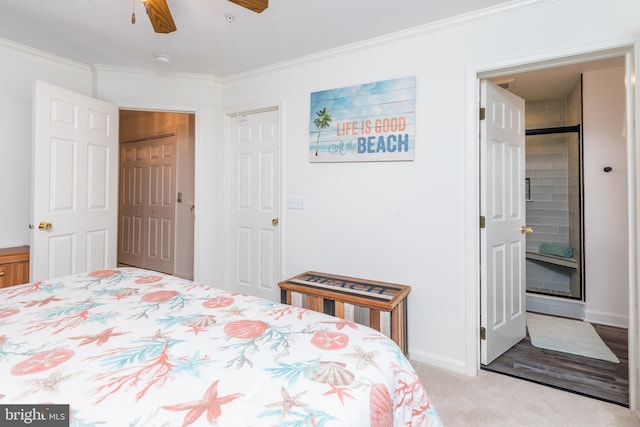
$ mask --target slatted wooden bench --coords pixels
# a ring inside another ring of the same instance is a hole
[[[337,275],[308,271],[279,283],[281,291],[281,301],[288,304],[292,304],[292,293],[299,293],[306,296],[306,308],[314,311],[323,312],[341,318],[345,316],[345,303],[369,309],[369,327],[381,331],[381,312],[388,312],[390,337],[400,348],[404,354],[408,354],[407,315],[407,297],[410,291],[410,286]]]

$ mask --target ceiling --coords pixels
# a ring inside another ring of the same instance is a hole
[[[213,75],[223,77],[336,48],[508,2],[503,0],[271,0],[267,9],[259,15],[225,0],[167,0],[178,30],[169,34],[158,34],[154,32],[140,0],[0,0],[0,37],[90,65],[105,65]],[[157,62],[156,55],[165,55],[171,58],[170,63]],[[130,21],[134,6],[137,20],[134,26]],[[225,16],[228,12],[235,15],[235,21],[229,22]]]
[[[624,66],[624,56],[615,56],[610,58],[578,62],[560,66],[550,67],[524,72],[506,74],[489,79],[500,85],[527,101],[536,101],[566,97],[572,89],[583,72],[593,71]]]
[[[0,38],[42,50],[86,64],[212,75],[225,77],[371,39],[514,1],[510,0],[354,0],[271,0],[268,8],[259,15],[226,0],[167,0],[178,30],[169,34],[155,34],[140,0],[0,0]],[[565,96],[584,70],[623,64],[621,57],[528,72],[520,72],[493,78],[496,82],[509,82],[509,90],[529,101]],[[157,61],[159,55],[170,57],[169,63]],[[134,8],[137,16],[135,25],[130,22]],[[224,16],[230,13],[236,16],[232,23]]]

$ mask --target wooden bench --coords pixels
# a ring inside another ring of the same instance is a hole
[[[390,337],[400,348],[404,354],[408,354],[407,315],[407,297],[410,291],[410,286],[337,275],[308,271],[279,283],[281,291],[281,302],[292,305],[292,293],[299,293],[306,296],[306,308],[311,310],[328,314],[341,318],[345,316],[345,303],[369,309],[369,326],[381,332],[381,313],[388,312]]]

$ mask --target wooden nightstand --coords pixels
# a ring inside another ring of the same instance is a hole
[[[29,246],[21,246],[19,247],[4,248],[0,249],[0,288],[2,288],[29,282],[29,268],[30,250]]]

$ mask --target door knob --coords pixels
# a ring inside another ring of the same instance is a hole
[[[279,221],[278,218],[273,218],[272,221],[272,225],[274,226],[278,225]]]
[[[533,233],[533,230],[531,226],[528,227],[523,225],[522,227],[521,225],[521,233],[525,234],[529,234]]]
[[[40,222],[38,225],[38,229],[43,231],[47,231],[51,229],[52,228],[52,224],[48,222]]]

